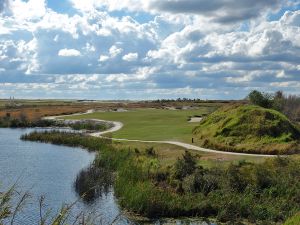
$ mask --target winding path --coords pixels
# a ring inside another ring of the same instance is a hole
[[[102,135],[109,133],[115,132],[119,130],[123,127],[123,123],[121,122],[96,119],[88,119],[92,121],[103,122],[108,122],[113,124],[113,125],[110,129],[103,131],[91,133],[87,134],[94,137],[99,137],[106,138],[117,141],[135,142],[146,143],[152,143],[169,144],[179,146],[189,150],[193,150],[197,151],[214,153],[230,155],[243,156],[267,157],[277,157],[276,155],[256,154],[248,153],[228,152],[210,149],[200,147],[182,142],[174,141],[152,141],[128,139],[112,138],[105,137]],[[62,119],[58,119],[63,116],[52,116],[48,117],[44,117],[44,119],[53,120],[64,120]],[[66,116],[70,116],[83,115],[93,113],[93,110],[88,110],[87,112],[83,113],[79,113],[68,115]]]

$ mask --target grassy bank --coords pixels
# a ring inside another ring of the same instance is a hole
[[[290,121],[284,115],[277,111],[270,109],[266,109],[258,106],[250,105],[229,105],[218,110],[211,114],[202,121],[201,121],[199,126],[195,128],[193,132],[197,143],[205,147],[227,151],[231,151],[253,153],[278,154],[291,154],[299,152],[300,148],[299,144],[300,136],[300,131],[298,127]]]
[[[116,177],[114,185],[116,194],[121,206],[133,212],[149,217],[169,217],[194,216],[215,217],[220,221],[225,222],[232,221],[241,223],[245,220],[258,224],[271,224],[280,223],[300,210],[300,177],[299,173],[300,167],[299,161],[286,158],[270,159],[260,164],[254,164],[243,161],[223,167],[204,168],[197,163],[197,157],[190,153],[186,152],[171,165],[164,166],[154,148],[148,148],[144,151],[136,148],[114,148],[107,140],[75,134],[48,132],[46,133],[34,133],[21,137],[26,140],[46,142],[71,146],[80,146],[92,151],[100,151],[94,163],[95,168],[104,168],[116,173]]]

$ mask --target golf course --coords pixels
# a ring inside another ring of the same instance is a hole
[[[192,131],[197,124],[189,122],[189,117],[201,117],[211,112],[215,108],[211,107],[199,107],[198,109],[188,110],[178,110],[156,109],[137,109],[119,112],[99,112],[75,116],[61,117],[67,119],[98,119],[110,121],[118,121],[123,123],[123,127],[119,131],[112,133],[113,138],[128,139],[135,139],[149,141],[182,141],[187,143],[191,143],[192,137]]]

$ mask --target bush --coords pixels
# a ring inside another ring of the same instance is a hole
[[[255,90],[251,92],[250,93],[248,96],[249,101],[253,104],[256,105],[266,108],[272,108],[273,104],[273,96],[271,94],[265,93],[260,92],[256,90]]]
[[[174,175],[176,178],[181,180],[182,179],[188,175],[192,174],[195,171],[197,162],[196,163],[196,159],[189,151],[185,151],[184,155],[183,155],[182,159],[178,159],[174,166]]]
[[[148,147],[148,149],[147,147],[145,151],[147,155],[152,156],[156,156],[156,153],[153,147]]]

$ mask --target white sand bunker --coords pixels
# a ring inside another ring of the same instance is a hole
[[[191,117],[189,121],[190,123],[194,123],[201,122],[203,118],[201,117]]]

